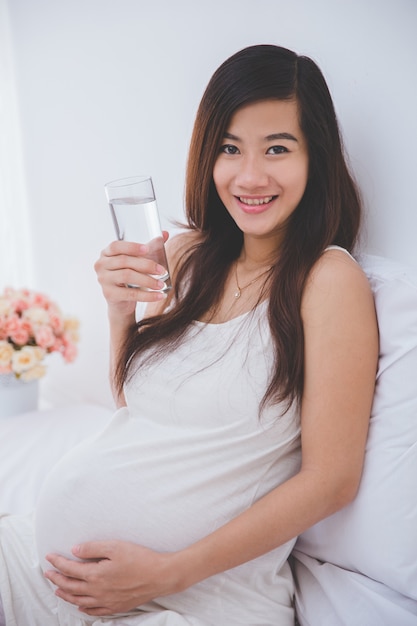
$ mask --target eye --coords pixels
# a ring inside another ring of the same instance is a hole
[[[225,144],[221,146],[220,151],[220,152],[228,155],[232,155],[239,154],[239,151],[237,147],[231,144]]]
[[[267,150],[267,154],[277,155],[280,154],[288,153],[289,151],[285,146],[281,145],[275,145],[277,146],[272,146]]]

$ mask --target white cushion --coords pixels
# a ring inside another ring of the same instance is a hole
[[[350,505],[303,533],[295,545],[300,557],[305,562],[304,556],[317,558],[317,580],[320,576],[321,562],[327,562],[364,575],[417,602],[417,275],[407,268],[383,258],[366,255],[358,259],[369,279],[375,299],[380,335],[380,357],[362,480],[357,497]],[[311,572],[316,571],[309,561],[309,578],[300,577],[300,598],[303,593],[303,580],[311,582]],[[345,589],[348,594],[350,576],[347,571],[345,578],[339,570],[336,575],[347,583]],[[337,605],[337,594],[330,602]],[[417,604],[413,604],[417,623]],[[343,597],[343,583],[338,589]]]

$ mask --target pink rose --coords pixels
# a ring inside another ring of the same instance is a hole
[[[5,317],[0,316],[0,340],[4,340],[7,339],[8,335],[6,324],[7,320]]]
[[[7,333],[11,333],[17,329],[20,322],[20,318],[16,315],[11,316],[5,319],[5,326]]]
[[[29,308],[29,304],[28,301],[21,298],[15,299],[12,303],[13,310],[17,313],[21,313],[25,310]]]
[[[6,324],[6,328],[8,335],[13,343],[22,346],[28,343],[30,337],[31,327],[27,321],[23,320],[16,316],[13,316],[7,320]]]
[[[55,343],[55,336],[53,331],[50,326],[42,325],[35,329],[35,333],[34,333],[36,344],[40,347],[44,349],[48,349],[53,347]]]
[[[50,350],[50,352],[58,352],[62,353],[64,349],[64,342],[62,337],[60,335],[59,337],[55,337],[54,343]]]
[[[64,324],[63,320],[59,314],[55,312],[50,312],[49,315],[49,321],[50,325],[56,334],[63,332]]]
[[[77,356],[78,352],[76,347],[74,344],[70,343],[64,343],[64,349],[62,353],[64,358],[65,362],[70,363],[74,361]]]
[[[48,298],[44,294],[38,293],[33,293],[32,296],[32,305],[41,308],[48,309],[50,304],[50,302]]]
[[[12,351],[11,370],[29,379],[42,376],[45,370],[44,366],[39,363],[47,353],[56,351],[60,353],[66,362],[72,362],[78,353],[75,344],[79,339],[78,327],[79,323],[75,318],[65,319],[58,305],[45,295],[25,288],[15,289],[7,286],[0,295],[0,344],[2,351],[0,362],[0,373],[10,371],[9,361],[10,353],[6,359],[5,350]]]
[[[21,327],[13,333],[12,333],[10,337],[13,342],[17,345],[22,346],[26,345],[29,341],[30,335],[27,329],[23,327]]]

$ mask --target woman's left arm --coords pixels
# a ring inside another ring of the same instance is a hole
[[[57,594],[92,615],[103,615],[129,610],[156,597],[181,591],[208,577],[239,565],[274,549],[347,504],[354,498],[360,482],[378,359],[378,333],[373,297],[367,280],[359,266],[342,251],[333,250],[325,253],[313,268],[303,296],[302,309],[305,346],[304,388],[301,406],[302,461],[300,471],[293,477],[273,490],[240,515],[200,541],[179,552],[160,554],[134,544],[119,542],[92,542],[79,546],[74,556],[85,559],[102,558],[98,563],[79,563],[54,555],[48,559],[59,572],[48,572],[47,577],[58,586]]]

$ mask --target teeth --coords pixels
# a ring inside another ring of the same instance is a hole
[[[252,206],[257,206],[268,203],[273,200],[273,196],[269,196],[261,199],[255,199],[249,198],[239,197],[239,200],[243,203]]]

